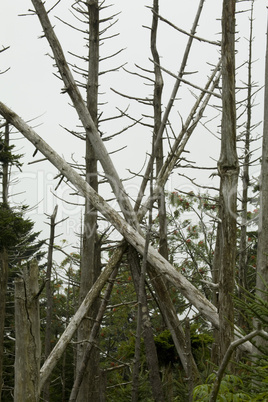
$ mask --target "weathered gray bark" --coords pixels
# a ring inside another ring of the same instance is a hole
[[[189,37],[185,50],[177,78],[175,83],[170,97],[164,112],[159,126],[155,127],[159,130],[155,132],[155,137],[154,148],[157,149],[162,140],[163,135],[166,125],[168,121],[169,115],[172,108],[182,81],[182,77],[183,77],[192,45],[195,32],[202,12],[203,6],[205,0],[200,0],[200,1],[196,15]],[[153,167],[154,157],[152,154],[151,156],[146,169],[135,205],[135,211],[138,211],[149,179],[150,173]],[[156,70],[158,79],[158,92],[162,85],[160,75],[159,62],[157,66],[159,71]],[[165,182],[164,180],[159,186],[157,193],[159,195],[161,194],[161,190],[164,186]],[[183,131],[185,135],[187,130],[184,123]],[[156,53],[154,60],[155,63],[157,63],[157,55]],[[169,154],[174,156],[174,148],[173,151]],[[153,11],[154,15],[156,12],[154,9]],[[153,42],[155,38],[152,38]],[[204,92],[201,98],[203,98]],[[153,44],[153,50],[154,48],[154,43]],[[163,168],[161,170],[163,173]]]
[[[146,297],[145,286],[145,276],[147,261],[147,251],[149,243],[149,234],[147,234],[145,248],[143,256],[142,267],[140,266],[138,254],[133,247],[129,247],[128,258],[132,273],[133,281],[138,299],[138,307],[137,322],[136,337],[133,376],[132,402],[138,401],[139,397],[139,373],[141,349],[141,339],[143,334],[145,350],[147,364],[148,366],[150,383],[154,400],[160,402],[164,401],[163,387],[161,381],[157,355],[152,328],[150,322],[149,311]]]
[[[221,181],[220,186],[220,255],[219,278],[219,307],[220,329],[220,348],[221,356],[223,357],[230,343],[232,342],[234,333],[234,311],[232,295],[234,288],[235,261],[236,255],[236,217],[237,185],[239,169],[236,148],[236,115],[235,90],[235,0],[224,0],[222,12],[222,114],[221,137],[221,151],[218,163],[218,169]]]
[[[56,225],[55,221],[58,207],[56,206],[54,209],[53,213],[50,217],[50,237],[49,244],[47,261],[46,280],[45,290],[46,290],[46,318],[45,341],[45,358],[47,358],[51,351],[52,319],[53,297],[51,287],[51,277],[53,258],[53,251],[55,236],[55,225]],[[45,401],[49,401],[49,394],[50,396],[49,387],[50,383],[48,381],[44,387],[44,391],[43,396]]]
[[[138,228],[137,220],[128,200],[124,192],[123,188],[109,158],[107,160],[107,154],[105,149],[102,144],[99,143],[98,133],[96,133],[96,128],[92,127],[91,120],[90,122],[91,116],[88,115],[83,108],[79,94],[78,89],[74,87],[73,79],[69,70],[63,54],[54,32],[46,15],[44,8],[39,1],[33,1],[40,20],[53,51],[55,58],[58,62],[57,64],[66,86],[66,89],[70,96],[85,127],[90,126],[93,136],[90,140],[101,162],[106,174],[110,175],[110,181],[122,211],[127,220],[135,227]],[[198,19],[203,5],[203,1],[200,1],[200,5],[194,25],[194,31],[197,24]],[[161,193],[163,185],[158,187],[158,193]],[[192,39],[190,37],[188,50]],[[185,61],[186,63],[187,55],[185,57]],[[171,102],[173,104],[173,98]],[[106,164],[108,160],[109,164]],[[164,130],[164,125],[162,127]],[[189,139],[190,133],[188,137]]]
[[[33,260],[29,265],[24,267],[22,278],[17,278],[15,282],[15,327],[16,339],[15,362],[15,379],[14,402],[30,402],[39,401],[39,392],[40,360],[41,354],[40,331],[39,303],[38,294],[38,266],[37,261]]]
[[[250,158],[251,154],[250,150],[251,144],[251,134],[252,128],[251,123],[252,109],[253,105],[252,98],[253,85],[252,78],[252,67],[253,59],[252,61],[253,39],[253,10],[254,2],[252,2],[251,7],[250,27],[249,38],[248,70],[247,91],[246,122],[246,127],[243,142],[244,140],[244,151],[242,173],[242,185],[241,214],[241,228],[240,235],[239,254],[238,277],[238,298],[245,301],[244,289],[249,290],[247,287],[248,282],[247,278],[248,274],[247,270],[248,266],[248,236],[247,232],[248,226],[248,221],[247,217],[248,209],[248,196],[250,180],[249,178]],[[244,311],[240,307],[237,323],[240,328],[247,328],[247,321],[244,315]],[[241,361],[241,352],[238,348],[236,352],[236,360]]]
[[[72,390],[70,395],[69,402],[75,402],[81,385],[86,373],[86,368],[90,359],[93,359],[92,352],[94,349],[94,343],[98,334],[102,319],[109,301],[110,297],[118,270],[120,262],[119,258],[112,274],[109,279],[109,282],[105,291],[102,302],[99,309],[93,326],[83,355],[83,359],[80,363]],[[97,382],[102,389],[103,385],[101,383],[101,378]],[[99,373],[100,377],[101,377],[101,373]],[[105,392],[105,386],[104,389]]]
[[[85,198],[85,205],[81,268],[79,299],[81,303],[89,290],[93,285],[100,273],[100,252],[98,244],[97,229],[97,211],[89,200]],[[87,89],[87,106],[93,121],[95,127],[98,128],[98,97],[99,49],[99,9],[98,0],[94,0],[87,3],[87,12],[89,36],[88,41],[88,66]],[[77,401],[85,402],[99,399],[99,352],[98,348],[94,347],[91,353],[91,359],[87,361],[82,383],[79,390]],[[87,341],[90,335],[94,320],[97,315],[99,304],[97,300],[90,309],[88,313],[88,317],[84,319],[78,329],[77,336],[78,345],[77,348],[77,375],[80,371],[82,362],[84,362],[84,354],[87,348]],[[94,149],[89,139],[92,135],[92,131],[89,127],[86,138],[86,151],[85,155],[86,169],[86,180],[92,188],[96,191],[98,190],[97,160]]]
[[[169,295],[168,289],[161,276],[157,275],[157,272],[153,266],[151,266],[148,273],[149,273],[150,279],[156,291],[157,297],[158,302],[161,313],[167,327],[170,331],[175,347],[180,358],[181,363],[186,374],[188,377],[188,357],[186,356],[187,350],[186,339],[184,331],[181,323],[178,318],[176,311]],[[191,363],[192,373],[195,379],[199,379],[200,375],[192,354],[191,355]]]
[[[221,262],[221,248],[220,244],[221,240],[221,228],[219,224],[218,224],[216,236],[215,250],[213,258],[212,273],[212,281],[214,284],[219,286],[219,269]],[[220,342],[219,337],[219,329],[214,327],[213,330],[213,336],[214,340],[211,351],[211,360],[215,365],[219,365],[220,361],[220,351],[219,346]],[[212,291],[212,301],[214,305],[218,311],[219,297],[219,288],[215,287]]]
[[[265,78],[264,108],[263,136],[262,151],[262,159],[260,183],[260,204],[258,230],[257,266],[256,295],[264,301],[268,302],[268,294],[267,290],[268,282],[268,254],[267,250],[268,238],[268,40],[266,46],[266,55]],[[257,337],[256,342],[256,347],[263,351],[262,347],[267,347],[267,341],[260,337]]]
[[[5,322],[6,300],[6,296],[8,276],[8,255],[6,249],[0,250],[0,400],[1,402],[2,380],[3,369],[4,347]]]
[[[8,277],[8,255],[7,250],[4,248],[0,250],[0,313],[1,311],[0,318],[0,400],[1,402],[2,384],[3,365],[4,351],[4,344],[5,322],[6,300],[6,296]],[[3,170],[2,179],[2,202],[7,205],[8,202],[8,172],[9,166],[8,162],[4,161],[2,165]],[[5,130],[5,137],[4,142],[5,146],[9,146],[9,127],[6,123]]]
[[[141,348],[142,326],[142,315],[141,317],[142,302],[141,298],[144,291],[144,289],[139,289],[139,284],[140,282],[138,272],[139,274],[139,266],[135,268],[135,264],[137,260],[137,254],[135,249],[130,248],[128,252],[128,260],[131,270],[134,284],[138,298],[137,323],[135,337],[136,337],[135,342],[135,348],[133,365],[132,374],[132,385],[131,402],[137,402],[139,397],[139,372],[141,353]],[[145,305],[145,310],[147,314],[147,309]],[[142,283],[142,287],[144,288],[144,283]]]
[[[119,204],[121,210],[125,218],[131,223],[133,227],[139,228],[138,221],[136,215],[133,211],[129,198],[127,196],[122,183],[110,157],[99,134],[98,130],[88,109],[76,84],[64,55],[63,51],[52,26],[49,19],[43,3],[41,0],[32,0],[34,7],[39,19],[54,56],[56,64],[64,84],[65,85],[64,92],[67,92],[71,99],[88,137],[97,157],[101,164],[108,180]]]
[[[95,192],[56,152],[31,128],[17,115],[0,101],[0,113],[32,143],[54,166],[58,168],[63,175],[73,184],[82,195],[89,198],[98,211],[126,238],[126,240],[136,248],[138,252],[142,253],[144,248],[145,240],[140,234],[122,219],[119,214],[104,201],[102,197]],[[148,255],[148,262],[155,267],[156,272],[173,283],[190,302],[199,310],[202,315],[208,319],[214,326],[219,327],[219,318],[216,309],[198,290],[151,246],[149,246]],[[246,344],[247,349],[250,350],[249,344]]]
[[[215,68],[210,77],[203,91],[197,99],[188,117],[185,122],[181,131],[175,140],[171,150],[166,158],[162,167],[156,179],[154,186],[152,198],[156,200],[169,177],[176,163],[184,150],[187,143],[197,125],[200,120],[213,92],[218,85],[221,74],[220,70],[221,60]],[[146,201],[142,205],[138,212],[139,219],[141,219],[146,213],[149,207],[151,197],[148,197]],[[134,205],[136,210],[138,204]],[[206,91],[210,88],[210,89],[206,95]]]
[[[80,324],[83,318],[84,318],[93,302],[98,298],[100,292],[104,286],[107,282],[115,267],[119,264],[123,254],[126,248],[126,244],[122,246],[118,247],[116,251],[111,258],[105,267],[96,281],[93,287],[90,289],[82,303],[72,318],[70,322],[52,351],[49,357],[41,368],[40,373],[40,388],[42,388],[45,382],[50,375],[53,369],[61,357],[68,344],[71,340],[73,336]]]
[[[163,129],[160,132],[162,112],[162,100],[163,80],[160,65],[160,60],[156,44],[157,40],[158,23],[159,5],[159,0],[153,0],[153,17],[151,31],[151,48],[154,64],[154,74],[155,78],[154,87],[153,103],[154,115],[154,123],[153,144],[156,144],[158,132],[160,136],[157,142],[157,146],[153,146],[153,152],[156,162],[156,176],[158,175],[163,165]],[[167,227],[165,196],[164,185],[160,191],[158,199],[159,236],[159,252],[164,258],[168,259]]]
[[[193,391],[195,382],[194,381],[192,369],[192,362],[191,343],[190,324],[189,318],[186,318],[185,326],[186,340],[186,352],[188,369],[187,371],[188,391],[188,402],[192,402],[193,400]]]
[[[8,203],[8,177],[9,163],[5,161],[3,163],[3,167],[2,186],[2,202],[6,204]],[[8,122],[5,127],[5,136],[4,143],[7,148],[9,145],[9,127]]]

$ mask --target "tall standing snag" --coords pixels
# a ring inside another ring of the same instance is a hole
[[[268,254],[267,250],[268,238],[268,43],[267,41],[266,55],[265,78],[264,108],[263,140],[262,147],[262,162],[260,182],[260,211],[258,229],[258,238],[257,261],[256,296],[268,303]],[[263,351],[262,347],[267,347],[267,340],[257,336],[255,345]],[[266,332],[267,328],[265,328]]]
[[[39,291],[38,284],[38,265],[35,259],[29,265],[24,267],[22,278],[17,278],[15,284],[15,317],[16,339],[15,370],[15,379],[14,402],[35,402],[39,401],[39,386],[41,350],[40,335],[39,301],[38,296]]]
[[[8,253],[5,247],[0,243],[0,313],[1,311],[0,318],[0,401],[1,399],[2,390],[3,382],[3,370],[4,348],[5,322],[6,300],[6,295],[8,279]],[[2,200],[3,205],[8,204],[8,185],[9,165],[8,161],[3,158],[4,161],[0,160],[2,167]],[[1,150],[5,150],[5,147],[8,147],[9,143],[9,127],[6,123],[5,130],[5,138],[1,147]]]
[[[85,204],[82,253],[81,258],[81,270],[79,299],[80,305],[89,290],[93,285],[100,273],[100,256],[99,243],[97,235],[97,211],[89,200],[85,198]],[[87,90],[87,107],[96,128],[98,128],[98,113],[99,61],[99,0],[94,0],[87,3],[87,12],[86,12],[88,27],[88,67],[87,82],[86,86]],[[99,349],[94,347],[91,358],[86,367],[83,380],[78,394],[77,401],[85,402],[93,399],[97,401],[99,392]],[[77,336],[78,343],[77,348],[77,371],[76,376],[79,373],[81,364],[84,360],[84,354],[88,343],[84,341],[89,338],[93,322],[97,314],[99,306],[99,301],[97,300],[88,313],[88,317],[84,319],[78,329]],[[92,129],[87,128],[85,160],[86,180],[95,191],[98,191],[98,184],[97,161],[96,154],[92,145],[89,139],[92,134]]]
[[[46,291],[46,317],[45,340],[45,357],[47,358],[51,351],[51,345],[52,323],[53,297],[53,294],[51,286],[51,280],[53,261],[53,251],[55,236],[55,230],[56,222],[55,222],[58,206],[56,205],[54,209],[53,213],[50,217],[50,236],[47,261],[46,279],[46,283],[45,287]],[[49,380],[44,387],[44,399],[49,401]]]
[[[5,324],[6,295],[8,276],[8,254],[5,248],[2,250],[0,250],[0,307],[1,311],[0,318],[0,401],[1,399],[2,385],[3,379],[2,381],[3,375],[3,369],[4,347]]]
[[[145,243],[145,239],[118,214],[100,195],[96,193],[74,169],[66,162],[31,128],[14,112],[0,101],[0,113],[30,141],[62,173],[77,189],[79,193],[89,198],[92,203],[95,207],[125,238],[139,253],[143,254]],[[173,283],[190,302],[196,307],[203,316],[217,328],[219,327],[219,318],[216,310],[212,303],[205,298],[198,289],[194,286],[177,270],[167,261],[151,246],[149,246],[148,253],[148,262],[153,265],[157,273],[163,275],[163,277]],[[245,343],[246,350],[251,350],[249,345]]]
[[[237,187],[239,168],[236,147],[236,115],[235,90],[235,0],[224,0],[222,12],[222,113],[221,136],[221,151],[218,163],[218,169],[220,177],[220,218],[221,222],[218,229],[220,231],[219,254],[219,308],[220,330],[220,353],[223,357],[227,349],[233,338],[234,330],[234,312],[232,296],[234,285],[234,281],[236,250],[236,215]]]

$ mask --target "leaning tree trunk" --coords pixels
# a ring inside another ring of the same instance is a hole
[[[237,186],[239,169],[236,148],[236,115],[235,92],[235,6],[236,0],[223,0],[222,23],[222,114],[221,137],[221,151],[218,163],[218,169],[221,181],[220,186],[220,234],[221,238],[220,245],[219,286],[219,308],[220,330],[220,353],[223,358],[229,345],[233,338],[234,330],[234,312],[232,295],[234,287],[234,281],[236,250],[236,216]]]

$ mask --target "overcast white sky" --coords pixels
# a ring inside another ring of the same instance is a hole
[[[46,54],[51,52],[45,39],[38,39],[42,32],[37,16],[22,17],[18,14],[26,14],[32,7],[31,0],[0,0],[0,46],[10,46],[9,50],[0,54],[0,72],[10,67],[8,72],[0,75],[0,99],[26,120],[37,119],[30,124],[36,127],[36,131],[61,155],[69,161],[72,155],[75,160],[81,161],[84,153],[83,144],[63,130],[60,125],[72,130],[76,129],[77,117],[69,103],[68,96],[59,94],[63,84],[53,75],[52,60]],[[113,14],[121,11],[118,22],[112,32],[120,32],[120,36],[107,42],[101,49],[102,55],[108,55],[122,48],[127,48],[119,57],[109,62],[113,66],[128,62],[127,68],[136,72],[134,64],[152,70],[149,60],[150,52],[149,30],[143,27],[151,24],[151,11],[144,6],[150,6],[152,2],[148,0],[114,0],[109,12]],[[19,175],[20,183],[10,192],[25,191],[16,199],[35,207],[31,213],[31,219],[37,220],[38,230],[47,229],[43,223],[46,219],[45,215],[53,212],[55,201],[50,190],[54,191],[56,183],[53,179],[56,170],[45,162],[33,165],[27,165],[32,159],[33,147],[22,138],[17,144],[20,153],[25,153],[23,173]],[[114,162],[122,177],[128,176],[128,170],[139,171],[150,148],[151,131],[137,127],[114,142],[105,143],[109,150],[114,150],[119,146],[128,146],[124,150],[113,155]],[[133,96],[142,97],[150,95],[150,88],[143,81],[122,71],[105,76],[101,82],[102,102],[108,102],[104,109],[107,116],[115,113],[117,107],[126,108],[130,102],[126,99],[119,98],[112,93],[111,87]],[[186,37],[160,22],[159,29],[159,50],[162,65],[174,73],[178,71],[185,47]],[[267,19],[266,0],[255,0],[254,47],[254,80],[263,86],[265,44]],[[160,14],[182,29],[190,31],[195,15],[199,0],[160,0]],[[187,67],[187,71],[200,71],[191,78],[198,85],[203,86],[211,68],[207,63],[217,64],[218,50],[212,46],[195,42]],[[222,0],[206,0],[196,35],[215,41],[220,39],[220,21]],[[205,158],[202,164],[213,163],[209,156],[218,157],[218,142],[201,127],[186,149],[191,150],[190,160]],[[79,34],[53,18],[57,33],[69,61],[74,62],[73,58],[67,54],[67,50],[86,55],[85,43]],[[80,222],[80,208],[61,203],[59,219],[69,216],[67,223],[59,229],[67,239],[73,239],[73,232],[78,230]],[[247,56],[248,13],[237,14],[237,26],[239,41],[237,45],[238,55],[237,65],[242,64]],[[193,98],[188,89],[184,89],[179,95],[181,99],[174,108],[172,116],[175,131],[179,130],[182,118],[186,117],[193,105]],[[62,0],[52,13],[69,22],[75,21],[70,11],[71,0]],[[164,103],[169,99],[174,80],[164,74],[166,81],[164,92]],[[143,110],[133,102],[130,106],[130,111],[136,118],[140,118],[141,113],[150,114],[148,109]],[[125,182],[128,190],[134,198],[138,191],[138,182],[133,180]],[[262,120],[262,103],[263,95],[261,91],[256,109],[256,121]],[[182,183],[173,178],[169,185],[169,189],[179,186],[189,187],[189,183]],[[68,187],[62,186],[58,191],[59,196],[65,198],[69,192]],[[111,134],[118,128],[110,124],[105,127],[106,135]],[[242,68],[237,74],[238,83],[246,78]],[[240,2],[239,10],[249,6],[251,2]],[[54,2],[49,0],[46,3],[49,8]],[[108,64],[103,63],[100,68],[107,68]]]

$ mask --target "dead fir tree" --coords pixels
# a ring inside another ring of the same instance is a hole
[[[245,89],[246,93],[245,106],[245,112],[239,113],[245,116],[245,121],[242,126],[242,132],[237,140],[242,142],[243,153],[241,158],[242,164],[240,171],[242,184],[241,201],[240,225],[241,229],[239,239],[239,252],[238,275],[238,296],[240,300],[245,300],[245,291],[251,291],[253,285],[253,281],[249,274],[250,274],[248,267],[249,259],[249,255],[252,251],[252,247],[248,239],[251,225],[255,224],[255,218],[254,221],[248,218],[248,210],[253,197],[250,196],[250,188],[254,183],[251,177],[251,167],[257,160],[252,160],[253,152],[253,144],[256,144],[259,138],[253,134],[259,123],[253,123],[253,112],[255,97],[260,88],[257,85],[253,80],[254,44],[254,33],[253,29],[254,13],[254,4],[255,0],[251,0],[251,5],[249,21],[248,59],[247,64],[247,84]],[[238,321],[239,327],[246,328],[248,327],[244,313],[242,308],[239,312]],[[236,359],[239,360],[239,355]],[[239,147],[240,142],[237,143]]]
[[[98,128],[98,102],[99,80],[99,45],[100,37],[99,33],[100,29],[99,12],[99,0],[85,3],[78,1],[72,6],[79,17],[84,19],[87,26],[84,33],[88,32],[87,44],[88,48],[88,54],[86,58],[88,66],[85,85],[86,89],[86,105],[89,110],[95,126]],[[83,301],[88,291],[92,287],[100,272],[100,250],[97,232],[97,211],[89,200],[85,199],[85,206],[83,227],[82,250],[80,269],[80,278],[79,305]],[[94,346],[91,360],[87,363],[77,400],[82,401],[98,400],[99,386],[99,350]],[[82,363],[88,340],[99,306],[98,299],[88,312],[88,316],[84,319],[78,329],[77,336],[77,358],[76,369],[78,374]],[[86,180],[95,191],[98,191],[98,184],[97,161],[96,155],[89,139],[89,134],[86,132],[85,145],[85,174]]]
[[[119,202],[126,218],[133,226],[129,225],[117,214],[94,192],[90,186],[85,184],[81,177],[77,174],[52,150],[17,116],[1,103],[1,112],[8,117],[13,124],[19,126],[22,131],[27,138],[32,140],[35,145],[47,155],[49,155],[49,160],[53,162],[62,173],[75,185],[79,192],[82,192],[90,201],[107,219],[111,221],[132,245],[142,254],[144,249],[144,239],[139,235],[137,221],[127,199],[124,194],[122,186],[118,181],[116,174],[113,181],[115,193],[118,197]],[[55,58],[62,73],[65,80],[65,89],[71,96],[85,127],[91,131],[87,133],[93,142],[95,151],[100,159],[106,171],[111,173],[108,166],[106,159],[107,155],[97,136],[97,131],[94,123],[89,113],[85,109],[67,68],[61,56],[60,50],[55,41],[52,43],[53,34],[42,15],[38,5],[39,15],[43,23],[45,33],[50,37],[52,46],[56,53]],[[218,327],[218,318],[213,307],[189,282],[182,278],[180,274],[164,259],[156,254],[150,246],[148,252],[148,260],[157,272],[174,282],[178,287],[204,315],[212,321]]]
[[[256,297],[260,299],[264,303],[268,303],[268,255],[267,251],[268,237],[268,40],[266,44],[265,73],[264,105],[263,129],[262,144],[261,169],[260,179],[260,203],[258,229],[257,263],[256,292]],[[256,346],[255,350],[257,354],[267,352],[267,339],[258,336],[256,339]],[[257,328],[263,324],[257,318],[254,323]],[[267,331],[267,327],[263,328]],[[266,39],[267,41],[267,34]]]
[[[15,367],[15,377],[14,402],[32,401],[38,402],[40,397],[40,389],[39,385],[41,352],[40,327],[39,300],[39,296],[40,292],[38,282],[38,277],[39,271],[36,259],[32,261],[24,266],[22,276],[17,278],[15,282],[15,318],[16,340]]]
[[[234,336],[234,312],[233,299],[236,250],[236,227],[237,188],[239,168],[236,147],[236,113],[235,90],[235,12],[236,0],[224,0],[222,11],[222,48],[221,52],[222,62],[222,113],[221,136],[221,151],[218,163],[218,169],[220,177],[220,210],[219,214],[220,222],[218,227],[220,240],[218,244],[219,250],[219,258],[217,262],[219,271],[219,308],[220,330],[220,354],[223,357]]]
[[[108,59],[114,56],[100,56],[99,47],[114,36],[108,36],[109,30],[116,21],[113,21],[116,15],[112,15],[106,18],[100,16],[107,7],[104,2],[97,1],[89,2],[76,1],[72,6],[73,12],[76,17],[76,21],[82,22],[82,28],[80,29],[72,25],[73,29],[83,33],[86,37],[86,46],[88,50],[88,54],[84,57],[79,54],[72,54],[78,61],[87,62],[87,68],[81,67],[76,64],[71,66],[80,79],[76,79],[76,85],[84,90],[85,94],[85,104],[93,120],[94,128],[100,131],[100,126],[102,111],[99,99],[100,85],[100,76],[111,71],[99,71],[101,61]],[[81,253],[79,303],[81,304],[89,290],[94,284],[100,273],[100,258],[101,246],[100,242],[101,238],[97,232],[97,211],[89,200],[85,198],[85,205]],[[78,400],[84,401],[98,398],[99,390],[99,380],[100,376],[99,367],[99,350],[95,345],[91,351],[91,358],[85,367],[85,359],[88,340],[94,327],[94,321],[99,308],[99,302],[96,301],[79,327],[77,333],[77,347],[76,370],[77,375],[81,380],[81,364],[84,368],[83,381],[78,383],[80,388],[78,396]],[[85,177],[90,186],[96,191],[98,191],[98,175],[97,166],[98,158],[89,138],[93,134],[88,126],[85,130],[85,135],[72,131],[72,134],[85,141]]]
[[[8,278],[8,253],[6,248],[1,245],[0,254],[0,309],[1,313],[0,318],[0,399],[1,401],[2,385],[3,382],[2,377],[3,369],[4,347],[5,321],[6,301],[6,297]],[[2,164],[2,203],[8,205],[8,185],[9,167],[8,160],[3,159]],[[1,124],[1,128],[4,127],[4,139],[1,138],[1,148],[0,152],[5,150],[5,148],[9,146],[9,127],[7,122],[3,123],[5,124]]]
[[[46,304],[46,316],[45,339],[45,347],[44,353],[46,359],[51,351],[52,320],[53,298],[53,294],[51,286],[52,275],[53,257],[53,252],[55,237],[56,216],[57,214],[58,206],[56,205],[52,214],[50,217],[50,232],[48,252],[47,259],[46,280],[45,284]],[[49,400],[49,380],[44,387],[43,393],[43,397],[45,401]]]

